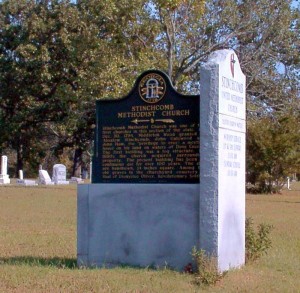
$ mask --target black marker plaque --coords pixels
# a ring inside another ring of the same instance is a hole
[[[168,77],[160,71],[152,70],[143,73],[137,80],[134,87],[128,96],[118,100],[109,100],[97,101],[97,114],[95,148],[95,153],[93,161],[92,183],[199,183],[199,96],[190,96],[182,95],[175,91]]]

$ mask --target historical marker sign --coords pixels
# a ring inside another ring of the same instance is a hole
[[[219,50],[210,55],[207,63],[201,66],[201,99],[197,96],[183,96],[175,91],[166,75],[158,71],[149,71],[142,74],[129,95],[119,100],[97,101],[97,121],[95,151],[92,182],[100,184],[79,184],[78,189],[77,253],[79,266],[112,266],[124,263],[136,266],[162,266],[166,263],[176,269],[181,270],[191,261],[190,250],[194,246],[216,256],[219,270],[222,271],[243,266],[245,255],[245,140],[246,80],[241,70],[237,56],[232,50]]]
[[[128,96],[118,100],[109,100],[97,101],[97,119],[94,162],[92,183],[199,183],[199,96],[186,96],[178,93],[173,87],[169,79],[163,72],[152,70],[143,73],[137,80],[134,87]]]

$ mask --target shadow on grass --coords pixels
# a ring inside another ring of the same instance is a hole
[[[0,266],[1,264],[14,265],[23,265],[34,266],[51,267],[69,269],[77,269],[77,263],[76,259],[60,258],[57,257],[51,258],[34,257],[30,256],[21,256],[19,257],[12,257],[6,258],[0,257]]]
[[[300,202],[296,201],[280,200],[276,200],[272,201],[275,203],[279,203],[294,204],[300,204]],[[246,199],[246,201],[261,202],[259,201],[261,200],[252,198],[250,199]]]
[[[295,204],[300,204],[300,202],[286,201],[276,201],[276,203],[282,203]]]
[[[156,271],[159,269],[153,265],[145,267],[120,263],[116,264],[106,264],[101,267],[94,266],[92,265],[89,267],[82,266],[78,267],[76,259],[60,258],[56,257],[52,258],[47,258],[28,256],[22,256],[18,257],[9,257],[5,258],[0,256],[0,265],[21,265],[43,267],[47,267],[63,269],[99,269],[103,268],[108,269],[123,269],[152,270]],[[168,269],[165,266],[163,269]],[[168,268],[170,271],[173,268]]]

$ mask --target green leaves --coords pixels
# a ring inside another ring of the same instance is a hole
[[[16,142],[15,137],[20,133],[29,146],[34,136],[51,141],[50,148],[60,149],[66,146],[87,146],[92,138],[91,126],[94,122],[94,100],[109,97],[117,98],[128,93],[137,75],[147,69],[156,68],[168,73],[177,89],[183,92],[199,93],[199,67],[205,62],[210,53],[218,49],[233,48],[238,55],[242,69],[247,77],[248,118],[254,123],[264,117],[275,120],[281,115],[295,115],[299,110],[299,11],[290,8],[291,1],[260,0],[256,1],[186,0],[132,0],[103,0],[81,0],[76,4],[67,0],[28,1],[24,0],[5,0],[0,3],[0,98],[1,124],[6,125],[0,143],[4,147],[9,147]],[[263,169],[262,174],[270,174]],[[250,135],[257,135],[250,130]]]
[[[270,238],[270,234],[273,228],[273,226],[269,224],[266,224],[262,223],[258,225],[256,230],[253,226],[253,219],[251,218],[246,218],[245,227],[245,240],[246,258],[246,262],[254,261],[260,258],[262,255],[267,254],[268,249],[272,246],[272,242]]]
[[[247,145],[247,181],[257,185],[258,192],[263,192],[268,193],[280,191],[286,181],[286,178],[296,172],[300,166],[300,135],[299,124],[300,126],[299,116],[289,115],[272,118],[264,118],[254,121],[248,122]]]

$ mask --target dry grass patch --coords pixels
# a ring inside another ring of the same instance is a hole
[[[299,292],[300,284],[299,276],[300,272],[300,184],[292,186],[296,191],[286,191],[281,195],[255,195],[247,196],[247,216],[254,220],[254,224],[265,223],[273,225],[274,229],[271,234],[272,246],[267,255],[239,270],[231,271],[214,286],[203,288],[194,285],[193,276],[162,269],[157,271],[142,269],[125,268],[107,269],[79,269],[75,267],[76,257],[76,186],[27,187],[7,186],[0,186],[0,292],[201,292]]]
[[[0,223],[1,227],[0,234],[0,257],[30,256],[55,257],[71,257],[75,258],[76,246],[76,186],[60,187],[16,187],[4,186],[0,188]]]

